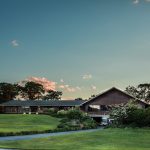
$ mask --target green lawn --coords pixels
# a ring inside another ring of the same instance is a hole
[[[33,115],[25,114],[27,115],[19,114],[0,114],[0,132],[12,132],[29,131],[39,131],[51,129],[57,128],[56,127],[59,123],[59,119],[51,117],[47,115]]]
[[[18,141],[12,141],[4,142],[0,141],[0,147],[3,148],[8,148],[29,149],[42,149],[63,150],[149,150],[150,148],[150,129],[103,129],[105,130],[95,132],[87,133],[75,133],[68,135],[64,135],[46,138]]]

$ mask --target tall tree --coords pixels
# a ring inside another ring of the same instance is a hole
[[[149,101],[150,99],[150,84],[146,83],[144,84],[140,84],[138,85],[139,97],[140,98],[146,101]]]
[[[27,82],[24,87],[22,87],[20,86],[21,93],[22,97],[26,99],[26,98],[32,100],[40,99],[42,96],[42,95],[45,91],[42,85],[31,81],[32,82]]]
[[[128,86],[125,91],[131,95],[132,95],[137,98],[148,102],[150,101],[150,84],[148,83],[144,83],[146,84],[140,84],[137,86],[136,87],[132,86]]]
[[[44,100],[60,100],[62,95],[62,92],[60,91],[56,91],[50,90],[46,92],[48,93],[44,96],[43,97]]]
[[[3,101],[8,100],[12,100],[18,95],[19,91],[18,86],[15,84],[14,84],[3,82],[4,83],[0,83],[0,100],[5,100]]]
[[[129,87],[126,87],[125,91],[129,94],[133,96],[134,97],[139,98],[139,93],[136,87],[132,86],[127,86]]]

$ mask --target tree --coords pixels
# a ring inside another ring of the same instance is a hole
[[[83,98],[79,97],[79,98],[74,99],[76,100],[83,100]]]
[[[60,100],[62,95],[62,92],[60,91],[56,91],[50,90],[46,92],[48,93],[44,96],[43,97],[44,100]]]
[[[126,87],[125,91],[129,94],[136,98],[138,98],[139,93],[138,92],[137,88],[133,86],[130,86]]]
[[[4,83],[0,83],[0,100],[13,100],[18,94],[19,90],[17,85],[15,84],[8,83],[2,82]]]
[[[89,97],[89,100],[95,98],[97,96],[93,94],[93,95],[90,96],[92,97]]]
[[[22,97],[26,99],[26,98],[32,100],[40,99],[42,96],[42,95],[45,91],[42,85],[31,81],[32,82],[27,82],[24,87],[21,87],[20,85],[20,89]]]
[[[132,86],[128,86],[125,91],[131,95],[139,99],[147,101],[147,102],[150,101],[150,84],[148,83],[144,83],[146,84],[140,84],[137,86],[136,87]]]
[[[150,99],[150,84],[146,83],[144,84],[139,84],[138,87],[139,94],[139,98],[145,100],[145,101],[149,101]]]

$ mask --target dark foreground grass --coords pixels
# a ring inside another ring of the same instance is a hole
[[[31,140],[13,141],[4,142],[0,141],[0,148],[8,148],[29,149],[37,149],[66,150],[150,150],[150,129],[104,129],[104,130],[88,133],[76,133],[68,135],[64,135],[52,137],[36,139]]]
[[[55,129],[59,123],[59,119],[46,115],[33,115],[25,114],[27,115],[19,114],[0,114],[0,132],[6,132],[4,133],[13,132],[30,131],[42,131],[46,130]]]

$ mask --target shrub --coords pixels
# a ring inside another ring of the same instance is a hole
[[[79,120],[83,118],[84,114],[83,112],[78,109],[70,109],[67,114],[67,118],[70,119],[79,119]]]
[[[56,117],[57,115],[57,110],[54,108],[45,108],[47,109],[43,109],[43,113],[44,113],[51,116]]]
[[[65,118],[61,120],[61,124],[57,126],[59,127],[57,128],[63,128],[68,130],[68,129],[72,130],[79,129],[85,129],[96,128],[97,125],[96,124],[94,120],[88,116],[83,112],[80,110],[76,108],[74,109],[68,110],[67,114],[67,118]]]
[[[83,124],[83,128],[96,128],[97,126],[95,121],[91,119],[88,119],[84,121]]]
[[[144,115],[145,117],[144,110],[142,109],[137,109],[130,111],[128,114],[128,116],[125,122],[123,123],[126,124],[132,124],[134,126],[139,126],[140,127],[144,125],[145,123],[143,121]]]
[[[150,127],[150,107],[146,109],[145,112],[146,113],[145,120],[146,126]]]
[[[141,109],[134,106],[134,105],[127,104],[125,105],[121,105],[114,108],[113,109],[111,113],[111,117],[115,119],[114,120],[113,126],[120,127],[130,126],[131,127],[146,127],[150,126],[150,108],[145,109]]]
[[[150,108],[146,108],[148,109],[136,109],[130,112],[127,119],[127,124],[133,124],[138,127],[143,127],[150,126]]]
[[[57,112],[56,109],[52,108],[49,108],[48,111],[49,114],[53,114]]]
[[[61,110],[57,112],[57,117],[66,117],[68,113],[69,112],[65,110]]]

